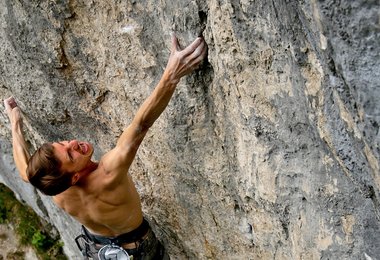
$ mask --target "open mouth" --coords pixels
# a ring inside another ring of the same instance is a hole
[[[87,153],[89,149],[87,145],[88,144],[80,143],[79,145],[82,152],[82,154],[87,154]]]

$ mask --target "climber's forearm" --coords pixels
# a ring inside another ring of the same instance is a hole
[[[167,106],[172,96],[178,82],[171,82],[168,77],[165,73],[151,95],[147,98],[137,112],[135,117],[132,123],[140,126],[144,129],[150,128],[157,119],[162,113]]]
[[[13,153],[14,161],[22,179],[26,182],[28,182],[27,174],[26,172],[27,166],[30,156],[25,139],[24,138],[22,130],[21,123],[16,123],[12,124],[12,137]]]

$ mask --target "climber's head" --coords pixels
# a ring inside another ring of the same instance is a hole
[[[55,157],[61,162],[61,169],[62,171],[75,173],[80,172],[87,168],[88,165],[91,164],[91,159],[93,152],[93,147],[90,143],[84,142],[80,142],[76,140],[72,140],[70,141],[64,141],[53,143]]]
[[[29,182],[45,194],[53,196],[59,194],[75,184],[81,179],[81,177],[88,173],[88,167],[92,164],[91,159],[93,148],[90,144],[73,140],[54,143],[44,143],[33,155],[28,162],[27,174]]]

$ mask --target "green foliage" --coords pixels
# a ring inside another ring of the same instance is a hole
[[[2,197],[0,197],[0,222],[1,224],[4,223],[7,218],[7,214],[6,213],[7,211],[5,206],[4,201]]]
[[[46,240],[46,236],[39,231],[38,231],[33,234],[32,241],[31,240],[32,245],[36,247],[37,248],[43,248],[44,245]]]
[[[32,246],[41,259],[67,259],[65,255],[63,254],[62,249],[63,244],[59,239],[55,239],[50,236],[48,232],[48,224],[43,224],[35,212],[30,208],[20,203],[15,197],[12,191],[2,184],[0,184],[0,223],[7,223],[14,226],[17,235],[21,244]]]

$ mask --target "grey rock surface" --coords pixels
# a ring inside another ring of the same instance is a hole
[[[202,33],[209,47],[208,59],[200,70],[182,80],[168,108],[150,131],[140,149],[131,171],[142,198],[144,211],[153,228],[173,259],[380,259],[380,175],[379,171],[380,137],[380,47],[379,2],[367,0],[339,1],[329,0],[289,1],[217,0],[171,1],[138,1],[0,0],[0,98],[15,96],[24,112],[26,135],[32,151],[45,141],[76,139],[92,141],[96,149],[95,158],[112,148],[123,129],[130,121],[138,107],[154,88],[162,73],[169,55],[171,31],[175,31],[184,46]],[[11,158],[10,131],[6,118],[3,114],[0,118],[1,179],[42,216],[54,224],[65,242],[65,252],[72,259],[81,259],[72,238],[79,233],[79,225],[52,204],[51,199],[41,195],[18,178]]]

